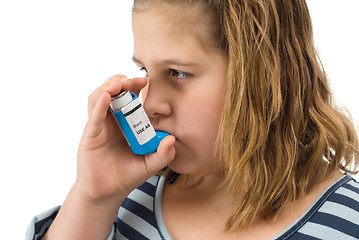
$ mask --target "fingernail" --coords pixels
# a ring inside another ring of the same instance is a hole
[[[174,148],[175,142],[175,140],[173,140],[168,146],[168,150],[172,150],[170,149]]]

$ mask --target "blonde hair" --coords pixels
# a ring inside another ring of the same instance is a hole
[[[217,141],[217,150],[221,157],[229,189],[233,196],[233,211],[227,223],[227,229],[248,225],[257,216],[264,218],[275,217],[279,209],[285,204],[295,200],[304,195],[317,183],[336,170],[356,174],[359,163],[359,146],[357,133],[348,115],[335,106],[329,87],[329,83],[314,46],[311,20],[305,0],[187,0],[183,1],[169,0],[134,0],[134,12],[139,3],[148,2],[168,2],[174,4],[190,4],[203,8],[211,20],[208,27],[217,48],[227,55],[229,61],[227,91]]]

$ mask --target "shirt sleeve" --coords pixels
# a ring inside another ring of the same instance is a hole
[[[28,227],[25,240],[40,240],[45,234],[49,228],[56,216],[60,209],[60,205],[49,210],[34,217],[31,221]]]
[[[61,206],[57,206],[49,210],[34,217],[31,221],[28,227],[26,235],[25,240],[41,240],[46,233],[49,228],[57,215],[59,211]],[[114,225],[113,226],[110,233],[106,239],[107,240],[115,240],[116,238],[116,229]]]

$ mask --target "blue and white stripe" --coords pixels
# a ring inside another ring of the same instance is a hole
[[[346,175],[334,183],[323,193],[301,218],[273,239],[278,240],[316,240],[320,239],[331,240],[348,240],[359,239],[359,184],[350,175]],[[125,200],[119,210],[111,232],[106,240],[172,240],[167,231],[162,217],[161,206],[162,193],[165,182],[165,177],[156,175],[151,178],[142,185],[133,191]],[[31,240],[41,239],[43,235],[48,229],[60,208],[57,207],[35,217],[29,227],[26,239]]]
[[[117,231],[121,234],[115,239],[135,239],[142,240],[149,239],[153,240],[162,239],[160,232],[159,233],[157,222],[155,216],[154,209],[155,199],[158,181],[161,178],[158,176],[154,176],[147,181],[142,185],[132,192],[126,199],[119,210],[118,215],[115,222],[116,222]]]
[[[331,240],[348,240],[359,239],[359,185],[350,175],[346,175],[330,186],[313,205],[305,214],[305,215],[294,224],[290,228],[275,239],[280,240],[288,239],[293,240],[299,239],[304,240],[320,239]]]

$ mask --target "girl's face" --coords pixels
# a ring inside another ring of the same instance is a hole
[[[156,130],[162,130],[168,132],[176,137],[175,147],[176,151],[176,156],[173,162],[169,165],[171,169],[178,172],[200,176],[208,175],[218,171],[217,159],[214,155],[215,143],[222,111],[227,73],[227,59],[225,55],[214,49],[204,48],[197,36],[192,29],[196,22],[184,25],[179,12],[184,10],[171,6],[164,6],[167,8],[152,8],[142,11],[133,13],[134,52],[133,60],[140,68],[146,71],[149,81],[147,88],[143,91],[144,107]]]

